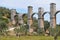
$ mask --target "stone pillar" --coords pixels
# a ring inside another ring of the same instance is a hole
[[[18,22],[19,24],[23,24],[23,20],[22,15],[24,15],[19,13],[18,16]]]
[[[14,17],[16,14],[16,9],[11,9],[11,19],[13,26],[15,24],[15,20]]]
[[[38,27],[44,29],[44,17],[42,16],[44,12],[44,9],[43,8],[39,8],[38,11]]]
[[[56,4],[55,3],[51,3],[50,6],[50,27],[55,28],[56,26],[56,18],[55,14],[56,12]]]
[[[33,13],[33,7],[32,6],[28,6],[28,20],[29,30],[30,34],[32,31],[31,27],[32,23],[32,17],[31,17]]]

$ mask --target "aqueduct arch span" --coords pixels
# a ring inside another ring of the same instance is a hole
[[[56,17],[59,12],[60,14],[60,10],[56,12],[54,16]]]
[[[60,10],[58,11],[56,11],[56,4],[55,3],[51,3],[50,6],[50,13],[48,12],[44,12],[44,10],[41,6],[38,10],[38,24],[39,28],[44,28],[44,15],[47,13],[51,14],[50,15],[50,27],[55,28],[56,26],[56,14],[60,12]],[[34,15],[33,12],[33,7],[32,6],[28,6],[28,15],[27,13],[28,20],[27,24],[29,25],[29,29],[30,31],[31,27],[33,21],[32,20],[32,16]],[[13,23],[14,25],[15,23],[14,17],[16,14],[16,10],[11,10],[11,19]]]
[[[45,15],[46,14],[48,13],[50,17],[50,12],[46,11],[48,12],[44,12],[42,16],[43,16],[43,17],[43,19]],[[43,21],[44,22],[44,19],[43,20]],[[45,24],[43,23],[43,25]]]
[[[33,13],[31,17],[32,17],[32,21],[33,20],[33,16],[36,14],[39,15],[37,13]]]
[[[50,12],[46,11],[48,12],[44,12],[42,16],[43,16],[47,13],[49,13],[50,16]]]
[[[56,15],[55,17],[56,11],[56,4],[55,3],[51,3],[50,6],[50,13],[48,12],[50,14],[50,27],[55,28],[56,26]],[[44,28],[44,16],[47,12],[44,12],[44,9],[40,7],[38,10],[38,24],[39,28]],[[28,11],[30,12],[31,11],[32,13],[32,10]],[[32,14],[29,15],[31,16]],[[32,8],[32,7],[31,6],[31,8]],[[28,7],[28,9],[29,9],[29,8]],[[28,15],[28,17],[29,17],[29,16]],[[31,18],[31,17],[30,17],[30,18]]]
[[[54,16],[56,16],[56,13],[57,15],[60,11],[60,10],[56,12]]]

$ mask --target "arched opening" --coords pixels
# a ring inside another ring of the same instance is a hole
[[[28,14],[22,14],[22,18],[26,15]]]
[[[31,17],[32,17],[33,22],[32,27],[35,33],[36,31],[37,33],[38,25],[38,14],[37,13],[33,13]]]
[[[27,14],[23,14],[22,17],[24,25],[25,24],[27,24],[27,20],[28,20]]]
[[[56,26],[60,26],[60,18],[59,20],[60,15],[60,11],[58,11],[55,13],[56,19]]]
[[[50,26],[50,12],[44,12],[44,14],[42,15],[44,18],[44,29],[47,34],[49,32],[48,29]]]
[[[15,22],[15,26],[19,25],[18,24],[18,15],[15,15],[14,18]]]
[[[31,17],[32,17],[33,20],[35,18],[38,19],[38,17],[37,13],[33,13]]]

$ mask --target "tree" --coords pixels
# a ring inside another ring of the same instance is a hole
[[[6,30],[8,27],[9,20],[10,16],[10,10],[9,9],[4,7],[0,7],[0,33],[4,34]]]
[[[17,35],[21,35],[19,34],[23,35],[27,35],[27,31],[28,31],[27,25],[20,25],[20,27],[16,27],[14,30]]]
[[[8,28],[8,27],[4,21],[0,21],[0,35],[2,33],[3,35],[4,33]]]
[[[0,7],[0,12],[2,15],[3,16],[7,18],[10,18],[10,13],[11,15],[10,11],[11,12],[8,8],[2,7]]]
[[[33,22],[32,26],[35,32],[37,31],[38,27],[38,21],[34,16],[33,18]]]
[[[48,21],[44,21],[44,27],[45,31],[49,28],[50,24]]]

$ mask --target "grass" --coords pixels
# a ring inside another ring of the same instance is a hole
[[[19,37],[11,36],[3,36],[5,37],[1,36],[0,35],[0,40],[54,40],[54,37],[48,36],[23,36]],[[58,40],[60,40],[60,37],[58,37]]]

